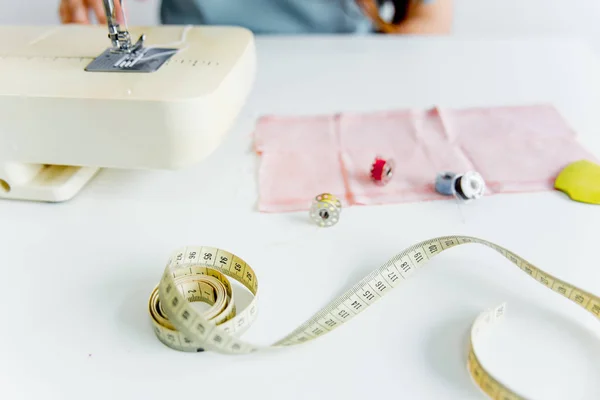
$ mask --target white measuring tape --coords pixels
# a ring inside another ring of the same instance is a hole
[[[209,350],[229,354],[243,354],[270,348],[284,347],[307,342],[332,331],[365,310],[424,265],[434,256],[454,246],[467,243],[477,243],[493,248],[537,281],[579,305],[600,319],[600,298],[559,279],[537,268],[519,256],[497,245],[478,238],[462,236],[446,236],[423,241],[406,249],[375,270],[284,338],[269,346],[257,346],[244,341],[238,337],[251,325],[257,314],[256,298],[258,287],[257,275],[246,262],[232,253],[213,247],[186,247],[176,251],[168,262],[161,280],[150,296],[149,311],[156,335],[166,346],[183,351],[200,351]],[[523,398],[490,375],[481,365],[473,348],[474,339],[480,331],[503,317],[505,313],[505,305],[500,306],[479,315],[472,326],[468,350],[468,369],[476,385],[492,399],[513,400]],[[237,313],[231,284],[227,277],[237,280],[252,293],[253,299],[243,311]],[[198,300],[212,305],[207,311],[200,313],[190,305]]]

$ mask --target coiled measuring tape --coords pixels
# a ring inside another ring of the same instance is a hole
[[[334,330],[365,310],[424,265],[433,257],[448,249],[461,244],[474,243],[485,245],[497,251],[527,274],[556,293],[560,294],[582,307],[600,320],[600,298],[546,273],[519,256],[500,246],[478,238],[463,236],[446,236],[427,240],[407,248],[376,269],[343,294],[282,339],[269,346],[257,346],[238,338],[251,324],[257,314],[257,303],[258,282],[255,272],[244,260],[233,254],[221,249],[210,247],[185,247],[173,253],[166,266],[162,278],[150,296],[149,310],[155,333],[159,340],[173,349],[184,351],[201,351],[210,350],[227,354],[243,354],[267,349],[296,345],[313,340]],[[502,319],[505,313],[505,304],[479,314],[472,326],[468,349],[468,369],[476,385],[492,399],[514,400],[523,398],[489,374],[480,363],[473,346],[474,339],[481,330]],[[253,299],[243,311],[237,313],[231,284],[227,277],[232,278],[247,288],[253,294]],[[211,307],[205,312],[197,312],[190,304],[196,301],[208,303]]]

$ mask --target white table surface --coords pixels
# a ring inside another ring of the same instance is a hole
[[[186,244],[213,245],[227,249],[246,259],[258,274],[260,286],[259,318],[244,338],[266,345],[282,337],[364,275],[411,244],[437,235],[462,234],[477,236],[505,246],[541,268],[591,292],[600,293],[600,269],[596,258],[600,208],[570,201],[559,192],[492,196],[458,208],[454,201],[346,208],[337,227],[319,230],[308,222],[306,213],[264,214],[256,212],[255,157],[251,151],[249,134],[256,116],[262,113],[313,113],[400,107],[501,105],[552,101],[581,135],[581,141],[600,156],[600,83],[598,61],[587,47],[567,40],[488,41],[444,39],[370,38],[258,38],[259,74],[253,94],[226,142],[207,161],[182,171],[104,171],[72,201],[61,204],[0,202],[0,238],[2,242],[2,323],[0,331],[0,397],[7,399],[172,399],[193,398],[294,399],[323,398],[484,399],[467,374],[465,346],[470,324],[479,312],[507,300],[509,316],[480,348],[481,360],[498,378],[532,399],[599,398],[600,325],[584,311],[536,283],[492,250],[477,245],[459,246],[437,257],[415,276],[345,326],[313,342],[273,353],[235,357],[209,353],[181,353],[167,348],[154,337],[146,310],[149,293],[158,281],[171,250]]]

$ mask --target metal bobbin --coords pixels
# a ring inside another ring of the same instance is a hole
[[[377,156],[372,164],[370,172],[371,179],[377,184],[384,185],[388,183],[392,179],[394,166],[395,166],[393,160],[387,160],[381,157]]]
[[[451,172],[444,172],[437,175],[435,183],[435,188],[437,192],[443,195],[453,195],[464,201],[469,201],[477,199],[483,196],[486,186],[485,181],[479,173],[473,171],[469,171],[463,174],[455,174]]]
[[[337,199],[334,195],[327,193],[323,193],[316,196],[312,203],[310,214],[311,219],[318,225],[322,227],[329,227],[335,225],[339,220],[342,209],[342,205],[339,199]]]

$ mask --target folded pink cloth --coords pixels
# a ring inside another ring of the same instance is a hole
[[[255,150],[261,157],[259,176],[259,211],[274,212],[307,210],[316,194],[327,192],[338,196],[345,206],[356,204],[380,204],[441,199],[448,198],[437,193],[434,188],[435,178],[439,172],[448,171],[460,173],[470,170],[478,171],[486,181],[487,194],[552,190],[555,177],[568,163],[582,159],[595,161],[595,157],[587,151],[577,142],[575,133],[551,105],[475,108],[459,110],[434,108],[429,110],[399,110],[331,115],[286,117],[282,116],[266,116],[258,121],[254,135]],[[385,186],[374,185],[369,175],[371,165],[377,155],[392,160],[395,165],[392,180]]]

